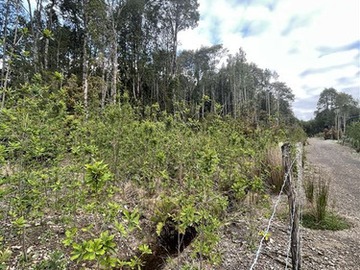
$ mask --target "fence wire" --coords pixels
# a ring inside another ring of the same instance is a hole
[[[284,176],[284,180],[279,193],[277,197],[276,203],[275,203],[273,211],[268,223],[266,230],[264,232],[259,244],[258,250],[257,250],[255,258],[250,268],[250,270],[253,270],[257,263],[261,253],[261,251],[263,244],[264,241],[269,232],[271,225],[275,216],[277,208],[281,200],[281,196],[282,196],[287,182],[291,173],[293,166],[295,163],[296,159],[294,159],[291,164]],[[290,232],[290,237],[291,235],[291,230]]]

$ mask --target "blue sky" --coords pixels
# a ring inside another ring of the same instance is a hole
[[[356,99],[360,99],[360,0],[199,0],[200,21],[196,29],[183,31],[179,35],[180,49],[194,49],[221,43],[231,53],[235,53],[241,47],[246,51],[248,61],[254,62],[263,68],[274,70],[280,75],[279,80],[286,82],[292,89],[296,97],[293,107],[295,113],[298,118],[307,120],[313,117],[319,95],[324,88],[333,87],[338,90],[352,95]]]

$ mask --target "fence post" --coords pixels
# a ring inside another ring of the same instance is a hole
[[[291,147],[290,143],[285,143],[282,147],[282,158],[285,175],[284,181],[287,183],[285,191],[288,197],[289,208],[290,216],[291,240],[291,248],[292,270],[301,270],[300,242],[299,229],[300,212],[299,210],[300,206],[296,190],[300,187],[300,183],[295,183],[292,178],[292,171],[293,171],[291,159]],[[298,176],[302,177],[302,164],[301,157],[302,153],[297,149],[296,154],[297,165],[298,171]],[[301,163],[298,163],[300,159]]]

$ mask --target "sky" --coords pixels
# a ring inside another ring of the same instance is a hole
[[[306,120],[313,118],[319,95],[325,88],[334,87],[337,91],[351,94],[356,100],[360,99],[360,0],[198,0],[199,4],[200,20],[197,28],[185,30],[179,33],[179,50],[197,49],[203,46],[222,44],[231,54],[235,54],[241,47],[246,53],[248,61],[256,63],[260,67],[276,71],[279,75],[279,80],[285,82],[293,91],[296,97],[293,106],[294,113],[299,119]]]

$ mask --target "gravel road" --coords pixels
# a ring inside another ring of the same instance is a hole
[[[355,219],[360,220],[360,154],[355,152],[353,149],[339,144],[335,141],[329,140],[323,140],[313,138],[309,140],[309,144],[306,148],[306,156],[310,165],[317,167],[324,173],[330,177],[331,181],[330,187],[331,189],[331,198],[335,200],[335,206],[341,214]]]
[[[330,180],[330,195],[329,199],[330,209],[348,220],[353,225],[350,229],[339,231],[331,231],[313,230],[300,227],[301,243],[302,269],[309,270],[360,270],[360,154],[348,147],[340,145],[335,141],[312,138],[308,140],[309,144],[305,148],[306,161],[305,172],[305,177],[313,177],[319,174],[326,179]],[[254,221],[232,225],[224,235],[223,248],[225,252],[225,259],[221,270],[236,270],[249,269],[254,259],[254,252],[249,252],[249,249],[244,248],[247,244],[246,234],[253,225]],[[263,248],[258,263],[254,269],[258,270],[269,269],[291,269],[291,265],[284,266],[289,238],[288,222],[276,217],[271,227],[271,239]],[[267,220],[260,220],[261,228],[266,225]],[[286,208],[286,195],[284,200]]]
[[[309,140],[309,145],[305,148],[307,161],[310,166],[318,169],[321,175],[330,179],[330,203],[336,211],[339,214],[352,223],[352,228],[347,230],[335,232],[327,231],[312,231],[304,228],[303,239],[303,253],[305,254],[304,263],[304,269],[347,269],[351,270],[360,269],[360,166],[360,154],[348,147],[340,145],[335,141],[313,138]]]

